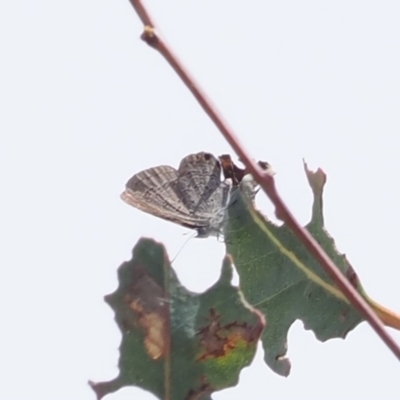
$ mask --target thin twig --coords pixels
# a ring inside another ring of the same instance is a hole
[[[179,60],[164,40],[158,36],[149,14],[140,0],[129,0],[144,24],[144,31],[141,37],[146,43],[158,51],[165,58],[197,100],[206,113],[216,125],[247,168],[273,203],[275,207],[275,213],[278,218],[284,221],[315,258],[351,303],[359,311],[400,361],[400,347],[386,330],[384,325],[361,295],[357,292],[307,230],[299,224],[281,198],[276,189],[273,176],[263,171],[247,153],[233,130],[223,118],[215,106]]]

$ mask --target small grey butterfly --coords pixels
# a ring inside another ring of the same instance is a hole
[[[217,236],[221,233],[226,208],[228,204],[231,186],[231,179],[221,181],[221,166],[218,160],[209,153],[202,152],[189,155],[183,158],[177,170],[169,166],[160,166],[144,170],[136,174],[127,182],[125,191],[121,194],[121,198],[127,203],[136,208],[153,215],[189,228],[196,229],[199,237]]]

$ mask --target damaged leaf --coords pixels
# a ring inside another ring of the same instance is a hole
[[[332,338],[345,337],[347,333],[362,321],[361,317],[309,252],[286,225],[278,226],[268,220],[254,208],[253,201],[246,196],[248,183],[241,172],[236,171],[237,181],[243,181],[234,191],[228,211],[229,215],[225,229],[226,251],[232,256],[240,278],[240,287],[248,302],[264,314],[268,322],[268,328],[263,333],[262,338],[266,363],[277,373],[286,376],[290,373],[290,363],[286,356],[287,348],[287,336],[289,328],[296,319],[302,320],[306,329],[312,330],[321,342]],[[324,228],[322,201],[323,188],[326,181],[326,175],[320,169],[312,173],[304,163],[306,175],[314,197],[311,222],[305,227],[322,247],[352,284],[374,307],[380,314],[388,316],[390,312],[372,301],[367,297],[355,272],[344,254],[339,253],[332,238]],[[393,315],[391,327],[400,320]],[[230,168],[226,173],[231,175],[234,169]]]
[[[135,385],[148,390],[161,399],[179,400],[210,399],[213,392],[236,384],[241,369],[250,364],[254,356],[259,338],[264,327],[264,320],[261,314],[253,309],[246,303],[237,287],[231,286],[232,270],[230,258],[226,257],[223,263],[221,275],[217,283],[202,294],[191,293],[180,284],[170,264],[163,246],[149,239],[141,239],[133,250],[133,258],[121,265],[118,271],[119,286],[116,291],[105,298],[115,313],[115,319],[122,333],[119,364],[120,373],[116,378],[108,382],[90,383],[99,399],[125,386]]]

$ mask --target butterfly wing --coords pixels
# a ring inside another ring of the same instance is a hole
[[[159,166],[142,171],[135,175],[127,182],[125,191],[121,195],[122,200],[134,207],[153,215],[179,224],[191,228],[202,228],[208,226],[208,220],[205,218],[200,218],[192,215],[185,204],[182,201],[178,186],[178,172],[173,168],[169,166]]]
[[[205,218],[208,222],[207,228],[198,229],[198,237],[206,237],[210,235],[220,235],[225,216],[225,212],[229,199],[231,186],[230,181],[221,182],[221,166],[219,161],[210,153],[200,152],[200,153],[189,155],[182,160],[178,169],[178,186],[183,202],[191,213],[196,216]]]
[[[189,155],[182,160],[178,169],[178,187],[182,196],[182,200],[190,212],[200,215],[212,216],[217,212],[226,206],[229,196],[230,186],[221,181],[221,167],[219,161],[212,155],[201,151],[200,153]]]

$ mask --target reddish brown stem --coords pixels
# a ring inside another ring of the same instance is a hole
[[[141,38],[149,45],[161,53],[189,89],[206,113],[212,120],[235,151],[247,169],[251,173],[273,203],[277,217],[285,222],[320,264],[350,302],[362,315],[400,361],[400,348],[385,328],[382,322],[361,295],[357,292],[307,230],[299,224],[279,195],[275,186],[274,178],[259,167],[247,153],[235,134],[210,100],[164,40],[159,37],[148,13],[140,0],[130,0],[131,3],[145,27]]]

